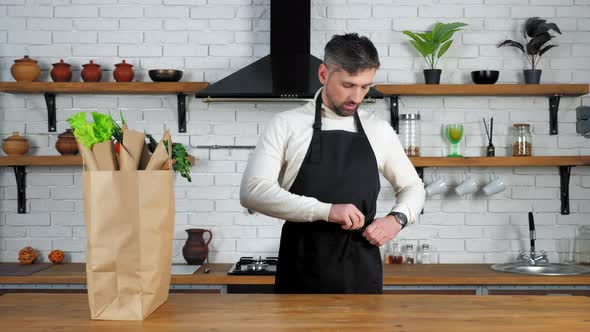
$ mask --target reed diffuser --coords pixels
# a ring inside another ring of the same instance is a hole
[[[489,143],[486,150],[486,156],[489,157],[494,157],[495,155],[495,148],[492,142],[493,136],[493,117],[491,117],[490,124],[490,128],[488,131],[488,127],[485,118],[483,118],[484,128],[485,126],[486,133],[488,140]]]

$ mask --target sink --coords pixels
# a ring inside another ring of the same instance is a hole
[[[523,262],[519,262],[515,263],[495,264],[490,267],[496,271],[522,274],[537,275],[562,276],[569,275],[578,275],[588,273],[590,273],[590,266],[585,266],[570,264],[542,263],[535,265],[529,265]]]

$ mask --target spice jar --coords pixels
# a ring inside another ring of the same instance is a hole
[[[417,263],[420,264],[431,264],[432,260],[431,259],[430,249],[428,244],[422,244],[422,250],[418,256]]]
[[[414,248],[412,244],[408,244],[406,245],[405,260],[404,258],[405,263],[410,264],[414,264],[416,260],[416,254],[414,250]]]
[[[402,264],[403,260],[403,257],[399,249],[399,245],[397,242],[391,241],[386,256],[385,263],[388,264]]]
[[[513,124],[513,142],[512,144],[513,156],[532,156],[532,136],[529,124]]]
[[[421,134],[420,123],[420,114],[401,114],[400,117],[399,136],[402,144],[407,156],[420,156],[420,138]]]

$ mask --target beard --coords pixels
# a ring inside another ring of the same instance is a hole
[[[339,104],[336,104],[331,97],[329,92],[326,89],[326,94],[327,100],[324,101],[324,105],[325,104],[338,115],[344,117],[352,116],[358,109],[360,105],[355,103],[351,101],[343,102]]]

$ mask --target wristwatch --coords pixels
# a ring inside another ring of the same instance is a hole
[[[397,223],[398,222],[400,224],[402,229],[405,228],[408,223],[408,221],[407,217],[404,213],[393,211],[388,214],[388,216],[394,216]]]

